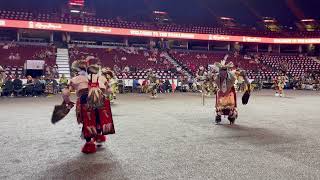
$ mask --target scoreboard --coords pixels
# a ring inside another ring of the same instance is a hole
[[[83,7],[85,2],[85,0],[69,0],[69,5],[72,6],[79,6]]]

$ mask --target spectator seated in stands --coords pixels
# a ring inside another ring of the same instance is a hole
[[[58,66],[57,65],[54,65],[53,69],[52,67],[52,73],[54,77],[54,78],[58,78],[59,76],[58,70]]]
[[[57,81],[53,78],[51,77],[46,79],[45,93],[49,95],[50,94],[57,94],[59,89],[59,85]]]
[[[128,77],[127,73],[122,73],[123,80],[124,79],[128,79]]]
[[[165,92],[172,92],[172,87],[170,82],[167,78],[164,83],[164,88]]]
[[[119,63],[119,59],[117,55],[114,55],[113,59],[114,61],[114,63]]]
[[[3,86],[2,95],[5,96],[11,96],[13,92],[14,89],[12,80],[10,76],[7,76],[7,77]]]
[[[9,57],[7,58],[10,60],[15,60],[15,56],[14,53],[11,53]]]
[[[161,58],[164,58],[165,57],[165,53],[163,52],[161,52],[160,55]]]
[[[46,76],[50,76],[51,74],[51,67],[46,64],[44,65],[45,67],[45,74]]]
[[[207,59],[207,57],[204,53],[201,57],[201,58],[206,59]]]
[[[16,53],[14,60],[15,59],[16,60],[20,60],[21,58],[19,53]]]
[[[157,59],[158,58],[154,57],[152,58],[152,62],[153,62],[157,63]]]
[[[16,77],[13,81],[13,92],[14,96],[24,95],[23,94],[23,83],[21,79],[20,80],[20,76]]]
[[[47,65],[45,65],[45,75],[48,76],[52,76],[56,78],[60,77],[59,76],[58,70],[58,66],[56,65],[52,66],[54,67]]]
[[[62,74],[62,75],[59,81],[60,89],[61,90],[67,86],[68,84],[68,80],[65,76],[65,74]]]
[[[33,96],[33,92],[34,84],[33,79],[29,74],[27,77],[27,84],[26,84],[24,89],[25,93],[25,96]]]
[[[320,90],[320,79],[318,78],[317,78],[314,83],[315,83],[314,86],[314,90]]]
[[[36,78],[34,81],[33,92],[33,96],[36,97],[42,95],[44,92],[43,86],[40,80]]]
[[[189,65],[189,67],[192,72],[196,71],[196,65],[192,63]]]
[[[46,80],[45,81],[45,76],[41,76],[40,79],[41,84],[43,85],[43,90],[45,88]]]
[[[141,92],[141,86],[137,78],[136,77],[133,81],[133,92]]]
[[[169,63],[167,60],[163,60],[163,64],[166,65],[170,64]]]
[[[161,80],[156,80],[159,81],[158,85],[159,83],[158,92],[161,93],[165,93],[165,87],[166,89],[164,82]]]
[[[128,73],[130,72],[130,70],[129,66],[126,65],[124,69],[123,68],[123,72]]]
[[[127,61],[127,59],[124,55],[121,59],[123,61]]]
[[[291,85],[294,90],[298,89],[299,83],[299,78],[300,77],[296,76],[291,80]]]
[[[113,67],[114,72],[117,74],[121,72],[121,69],[115,64]]]

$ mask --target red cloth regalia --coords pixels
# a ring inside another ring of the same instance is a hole
[[[250,96],[250,86],[249,88],[250,83],[245,74],[245,71],[239,69],[234,72],[230,69],[234,66],[233,65],[232,63],[225,64],[225,60],[220,63],[215,63],[215,65],[218,71],[218,73],[215,79],[215,82],[219,90],[217,91],[216,96],[216,105],[215,103],[216,111],[216,122],[218,125],[221,121],[221,116],[227,116],[229,121],[230,121],[230,124],[234,124],[234,123],[238,116],[237,105],[237,96],[236,91],[234,86],[236,81],[237,75],[241,75],[244,79],[244,83],[248,85],[248,89],[247,90],[242,98],[242,103],[246,105],[248,101]]]
[[[232,114],[232,112],[236,111],[237,105],[237,97],[236,92],[234,87],[232,87],[229,92],[223,93],[222,91],[218,91],[216,94],[216,110],[217,114],[222,115],[228,115]]]
[[[79,75],[71,79],[70,86],[77,91],[78,98],[76,104],[77,122],[83,124],[82,131],[82,136],[86,139],[86,143],[83,148],[81,152],[88,153],[92,153],[96,152],[96,142],[98,146],[106,140],[105,134],[106,135],[115,133],[111,109],[110,102],[105,96],[107,81],[104,77],[97,75],[98,68],[89,66],[88,71],[90,73],[91,79],[86,75]],[[63,93],[64,97],[66,103],[70,102],[69,97],[69,90],[65,90]]]
[[[93,138],[100,134],[106,135],[110,134],[114,134],[115,132],[112,115],[110,104],[110,101],[107,99],[105,99],[105,106],[98,109],[91,108],[85,103],[81,103],[80,97],[77,101],[77,115],[78,121],[82,123],[83,124],[83,128],[82,132],[85,139],[89,138]]]

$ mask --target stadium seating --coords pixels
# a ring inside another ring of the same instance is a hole
[[[203,66],[206,68],[211,65],[212,65],[216,62],[220,62],[225,57],[226,53],[201,52],[193,51],[171,51],[170,55],[185,68],[187,68],[191,73],[195,74],[199,66]],[[249,78],[253,79],[258,78],[266,78],[267,75],[274,75],[274,73],[271,73],[271,69],[264,65],[250,58],[244,58],[244,56],[239,56],[229,55],[227,59],[227,63],[228,62],[232,61],[236,67],[244,69],[248,71],[248,74]],[[259,73],[257,70],[259,69],[263,71]]]
[[[6,70],[6,74],[15,75],[22,75],[24,70],[24,64],[26,60],[45,60],[46,64],[50,66],[54,66],[56,63],[56,56],[55,58],[56,49],[53,47],[44,46],[30,45],[14,45],[10,44],[12,45],[7,45],[1,46],[0,51],[0,65]],[[17,58],[17,54],[18,54],[19,58]],[[51,52],[49,56],[49,51]]]
[[[293,75],[294,76],[300,76],[307,72],[319,70],[320,68],[320,64],[317,62],[308,57],[302,56],[285,56],[287,55],[279,56],[269,56],[265,55],[260,58],[260,61],[265,64],[274,69],[274,71],[278,71],[281,69],[285,68],[289,74]]]
[[[174,67],[170,62],[164,63],[166,58],[160,57],[161,52],[131,48],[119,48],[115,49],[105,48],[92,48],[78,47],[76,48],[70,48],[69,51],[70,59],[71,63],[76,60],[83,59],[88,56],[92,56],[95,58],[99,59],[103,66],[109,67],[113,68],[115,64],[122,70],[116,75],[121,79],[123,77],[122,71],[126,66],[130,67],[130,74],[126,73],[129,79],[136,78],[146,78],[147,69],[151,69],[158,73],[158,76],[162,79],[167,79],[176,78],[176,74],[172,70]],[[151,61],[153,60],[157,60],[157,62]]]
[[[320,69],[320,63],[313,60],[309,57],[301,56],[294,56],[282,55],[278,56],[272,55],[264,55],[260,57],[255,60],[252,58],[244,58],[244,56],[239,56],[235,57],[231,55],[229,56],[227,61],[232,61],[237,67],[245,69],[248,73],[249,79],[268,79],[276,77],[281,69],[285,68],[289,75],[294,76],[300,76],[308,72],[317,71]],[[225,54],[217,53],[202,52],[182,51],[183,52],[171,51],[171,56],[184,67],[194,74],[197,70],[200,65],[206,67],[220,61],[224,58]]]
[[[54,15],[48,12],[41,13],[31,12],[26,12],[12,11],[0,10],[0,19],[28,20],[44,22],[50,22],[63,23],[83,25],[102,26],[108,27],[123,28],[137,29],[166,31],[173,32],[196,33],[209,34],[232,35],[250,36],[265,37],[297,37],[301,38],[310,37],[308,38],[320,37],[320,31],[308,32],[309,31],[275,32],[268,31],[258,30],[247,28],[230,28],[214,27],[210,27],[191,25],[180,25],[172,24],[162,25],[150,23],[146,23],[111,19],[107,19],[92,17],[73,17],[68,15],[64,16]]]

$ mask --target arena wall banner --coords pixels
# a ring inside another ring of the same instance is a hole
[[[45,62],[44,60],[27,60],[25,65],[25,69],[30,70],[43,70]]]
[[[31,29],[35,29],[57,31],[75,32],[84,33],[104,34],[109,35],[135,36],[146,37],[162,38],[175,39],[198,40],[216,41],[233,42],[261,43],[274,44],[320,44],[320,38],[275,38],[261,37],[239,36],[234,36],[214,34],[203,34],[191,33],[171,32],[157,31],[147,30],[129,29],[121,28],[103,27],[95,26],[79,25],[56,23],[41,22],[14,20],[0,19],[0,27],[16,28]]]

